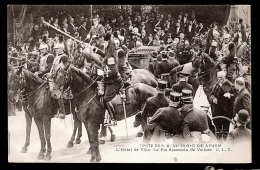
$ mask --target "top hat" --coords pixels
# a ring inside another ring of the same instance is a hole
[[[165,90],[167,86],[167,82],[162,80],[160,80],[158,81],[158,85],[157,89],[160,90]]]
[[[157,51],[153,51],[151,55],[153,58],[157,58],[158,54],[158,52]]]
[[[237,118],[236,116],[234,120],[240,122],[238,123],[244,124],[248,123],[250,121],[250,117],[248,111],[244,109],[241,109],[238,113],[238,114]]]
[[[181,96],[182,99],[191,98],[192,96],[192,90],[190,90],[185,88],[183,89],[182,90],[182,98]]]
[[[170,99],[172,102],[173,106],[177,107],[179,105],[181,97],[181,93],[173,92],[171,92],[170,95]]]

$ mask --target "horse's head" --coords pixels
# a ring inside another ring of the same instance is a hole
[[[197,51],[199,52],[195,52],[193,56],[192,62],[192,66],[193,68],[191,73],[191,77],[198,77],[195,75],[200,74],[201,70],[201,66],[203,61],[203,56],[201,55],[201,51]]]
[[[69,70],[70,66],[70,62],[68,56],[65,55],[60,58],[60,65],[59,63],[55,76],[54,80],[55,78],[55,85],[59,86],[57,87],[62,87],[62,86],[66,88],[66,86],[68,86],[70,81],[71,81]]]
[[[10,70],[8,80],[8,94],[9,100],[13,103],[17,103],[19,99],[20,94],[21,94],[25,87],[25,82],[24,73],[23,75],[22,70],[23,66],[19,66],[21,67],[14,68]]]

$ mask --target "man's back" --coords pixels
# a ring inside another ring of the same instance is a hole
[[[247,142],[251,140],[251,130],[246,128],[247,127],[241,126],[238,127],[229,133],[228,137],[227,138],[227,143],[232,144],[238,144],[242,142]]]

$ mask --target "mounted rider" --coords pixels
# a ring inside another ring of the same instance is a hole
[[[124,84],[121,75],[119,74],[118,67],[118,60],[117,51],[116,51],[114,38],[111,34],[111,36],[108,43],[108,47],[106,51],[106,53],[103,64],[104,64],[103,69],[105,74],[104,79],[105,89],[104,98],[104,102],[109,113],[111,120],[111,122],[109,122],[106,118],[104,124],[106,126],[111,126],[111,124],[116,125],[115,111],[111,101],[119,92],[121,88],[122,89]]]
[[[63,89],[56,86],[54,82],[55,81],[54,78],[60,66],[61,60],[66,59],[68,59],[67,55],[64,52],[64,43],[61,41],[58,42],[54,44],[54,48],[56,56],[55,57],[51,68],[48,74],[47,73],[47,78],[50,88],[51,95],[53,98],[58,100],[59,110],[58,116],[62,119],[65,119],[65,109],[63,100],[64,92],[63,94]]]
[[[105,30],[104,26],[100,24],[99,23],[99,19],[98,15],[95,15],[92,20],[93,22],[93,26],[91,28],[89,34],[88,32],[87,39],[85,40],[89,40],[91,44],[96,41],[96,45],[93,46],[97,46],[97,45],[102,43],[103,41],[104,43]],[[103,44],[101,48],[101,45],[99,48],[104,50]]]
[[[229,54],[220,59],[224,64],[226,64],[227,75],[226,76],[229,81],[233,83],[234,82],[233,77],[234,74],[237,69],[237,64],[238,62],[236,56],[235,44],[234,42],[230,42],[228,46]]]
[[[37,62],[38,62],[40,66],[39,67],[39,71],[35,73],[38,75],[38,76],[42,78],[44,74],[49,73],[50,70],[55,57],[53,54],[48,53],[48,49],[49,49],[48,45],[44,43],[41,43],[39,47],[40,54],[37,60]],[[29,56],[29,55],[28,53],[28,58]],[[30,54],[30,55],[34,55],[32,54]]]

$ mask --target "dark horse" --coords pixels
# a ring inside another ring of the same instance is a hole
[[[97,94],[97,82],[92,79],[91,77],[84,73],[79,69],[75,67],[68,62],[62,62],[61,68],[58,70],[56,80],[57,78],[57,85],[66,87],[66,86],[70,86],[71,90],[74,95],[73,99],[76,105],[76,115],[79,120],[84,123],[86,128],[90,145],[91,158],[91,162],[97,161],[98,163],[101,159],[99,148],[98,135],[98,131],[100,128],[100,124],[104,122],[105,109],[103,105],[100,101],[100,98]],[[141,111],[143,106],[148,98],[157,94],[156,89],[152,87],[142,83],[138,83],[130,86],[126,89],[126,116],[129,117],[134,115]],[[124,114],[123,110],[122,101],[118,94],[112,101],[115,109],[116,115],[116,119],[119,121],[124,119]],[[63,79],[65,81],[59,81]]]
[[[11,71],[10,76],[8,80],[9,100],[14,103],[18,101],[19,97],[24,98],[22,99],[28,101],[23,103],[25,113],[26,121],[26,141],[21,151],[23,153],[27,153],[27,148],[30,143],[30,137],[32,118],[33,117],[38,129],[41,143],[41,149],[37,158],[38,159],[51,160],[51,155],[52,150],[50,138],[51,136],[51,120],[58,111],[57,104],[57,100],[53,99],[50,94],[49,90],[47,89],[48,83],[40,78],[36,75],[29,71],[25,69],[21,66],[22,67],[15,68]],[[44,154],[46,151],[46,141],[47,143],[47,153],[45,156]]]

